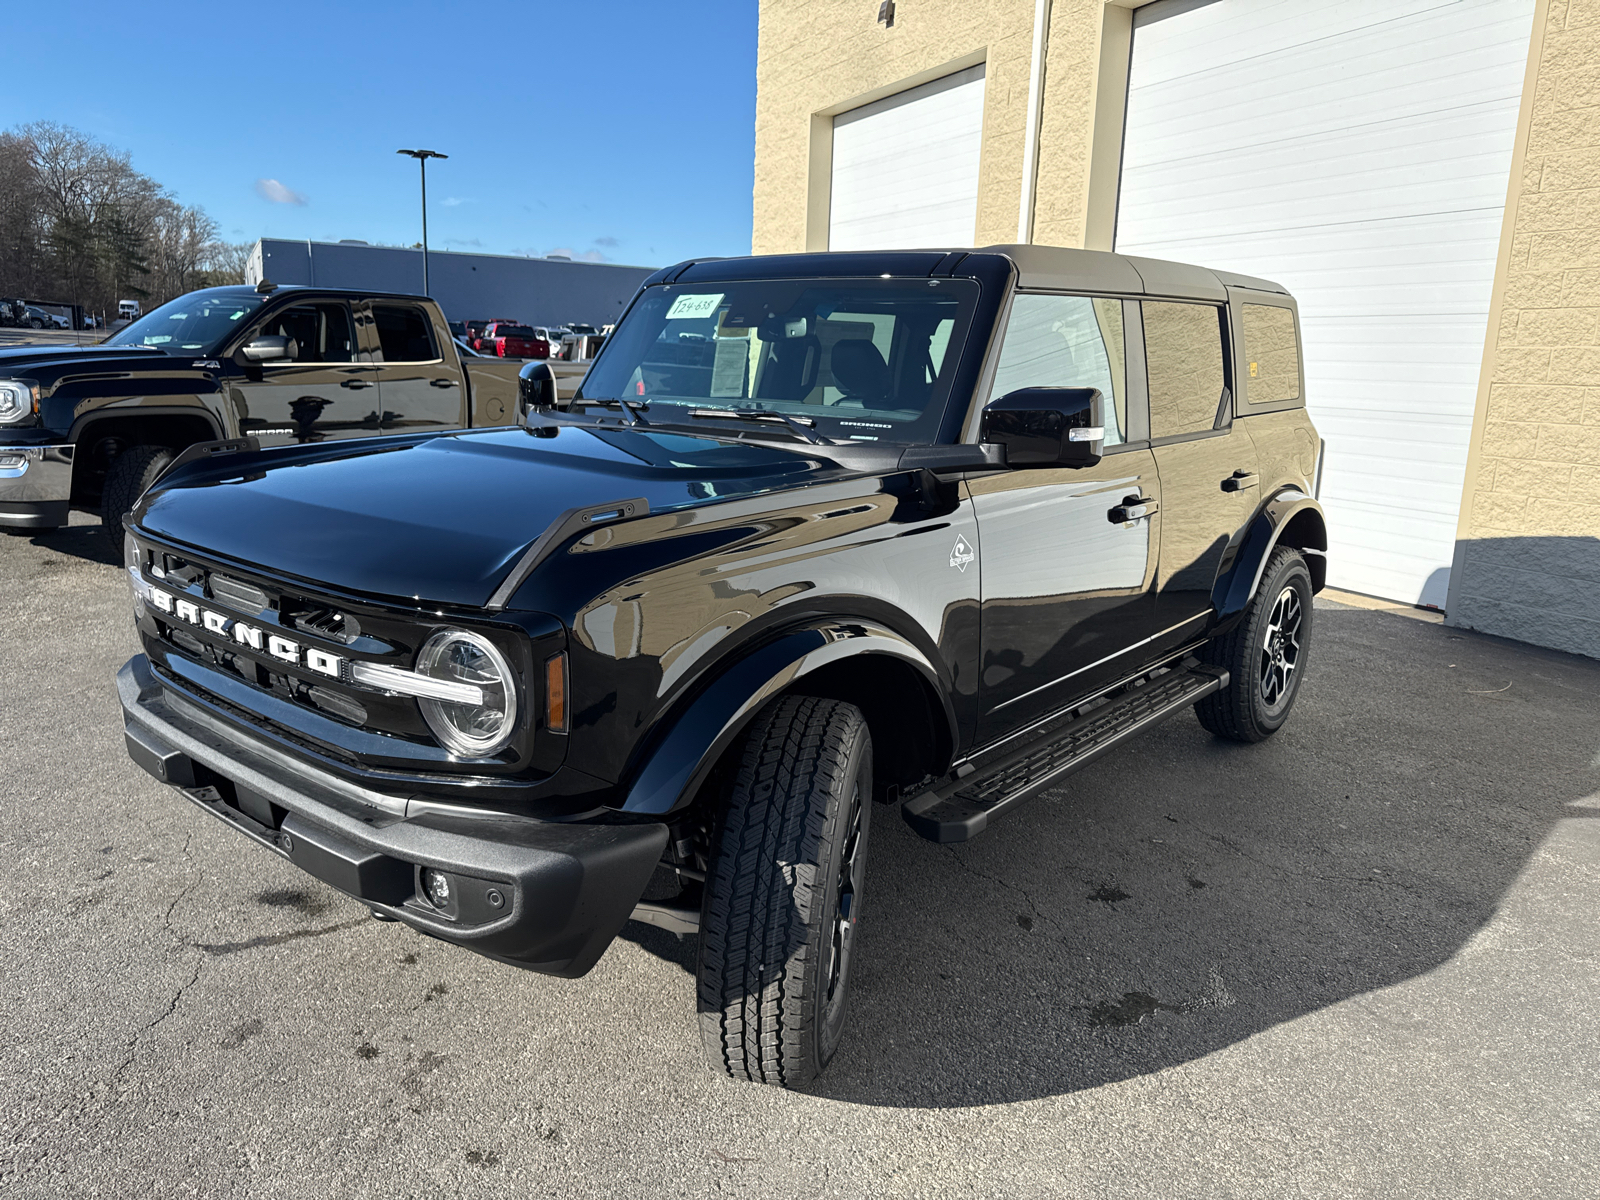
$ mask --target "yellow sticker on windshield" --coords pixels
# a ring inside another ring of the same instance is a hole
[[[723,297],[723,292],[714,294],[687,294],[678,296],[666,315],[666,320],[681,319],[704,319],[714,314]]]

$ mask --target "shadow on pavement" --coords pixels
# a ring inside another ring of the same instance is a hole
[[[1438,626],[1318,603],[1316,658],[1293,721],[1269,742],[1249,747],[1213,740],[1186,714],[1083,772],[964,846],[940,847],[918,839],[888,808],[877,810],[850,1026],[835,1061],[811,1092],[843,1101],[890,1106],[968,1106],[1034,1099],[1097,1087],[1196,1059],[1300,1016],[1424,974],[1447,961],[1483,924],[1556,819],[1590,812],[1570,805],[1600,787],[1600,663]],[[697,943],[630,922],[624,937],[692,974]]]
[[[52,531],[27,534],[15,534],[11,536],[27,536],[34,545],[66,555],[92,562],[116,566],[121,564],[120,552],[112,546],[98,521],[87,524],[75,524]]]

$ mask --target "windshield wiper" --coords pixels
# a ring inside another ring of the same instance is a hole
[[[701,408],[690,410],[689,416],[698,419],[732,419],[755,422],[775,422],[784,424],[804,440],[815,445],[836,445],[835,441],[814,433],[810,427],[814,427],[816,421],[807,417],[796,418],[780,412],[757,409],[734,409]]]
[[[622,397],[608,398],[581,398],[575,397],[569,403],[569,407],[585,406],[616,407],[626,416],[630,425],[648,426],[652,424],[644,418],[642,407]]]

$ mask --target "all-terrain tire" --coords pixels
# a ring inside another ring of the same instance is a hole
[[[116,551],[120,553],[124,535],[124,518],[134,507],[142,495],[167,467],[175,456],[175,451],[163,446],[140,445],[129,448],[114,459],[107,473],[102,492],[101,510],[102,530]]]
[[[1202,700],[1194,708],[1202,727],[1217,736],[1248,743],[1260,742],[1281,728],[1292,710],[1308,663],[1313,617],[1311,576],[1302,555],[1292,547],[1277,548],[1264,570],[1259,588],[1242,621],[1226,634],[1209,642],[1200,655],[1206,663],[1226,668],[1231,675],[1229,685]]]
[[[872,747],[866,722],[857,707],[837,700],[790,695],[777,699],[758,715],[748,730],[714,839],[702,913],[697,993],[702,1038],[714,1069],[741,1080],[793,1087],[813,1081],[836,1051],[842,1034],[860,903],[871,809]]]

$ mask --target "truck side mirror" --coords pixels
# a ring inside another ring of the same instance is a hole
[[[1080,468],[1096,465],[1102,457],[1104,432],[1103,396],[1099,389],[1075,387],[1032,387],[1017,390],[989,403],[983,414],[979,441],[1006,446],[1006,461],[1009,467],[1061,467]]]
[[[297,357],[298,348],[294,339],[281,335],[265,335],[256,338],[242,347],[240,353],[245,360],[252,362],[291,360]]]
[[[558,405],[558,397],[554,372],[546,361],[530,361],[519,370],[519,417],[525,420],[531,412],[554,410]]]

